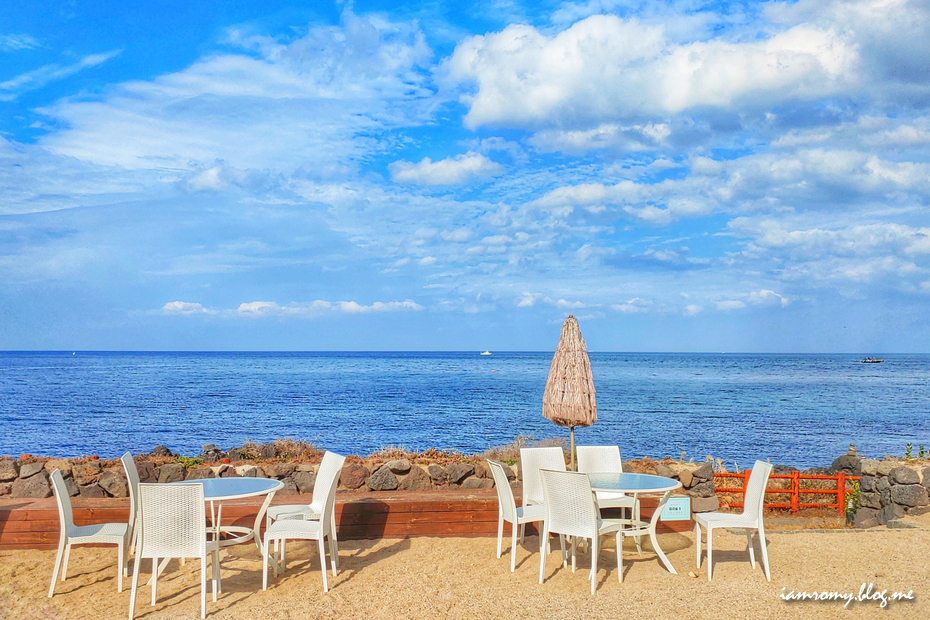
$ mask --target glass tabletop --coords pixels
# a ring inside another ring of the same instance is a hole
[[[675,489],[681,486],[680,482],[671,478],[647,474],[600,472],[598,473],[589,473],[588,475],[592,489],[633,493],[662,492]]]
[[[204,491],[205,500],[232,499],[266,494],[278,490],[284,486],[282,482],[274,479],[261,478],[235,477],[233,478],[220,478],[202,479],[179,482],[174,484],[189,484],[194,483],[203,485]]]

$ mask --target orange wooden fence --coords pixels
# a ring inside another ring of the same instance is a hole
[[[798,471],[793,471],[789,474],[770,474],[770,479],[783,479],[790,480],[789,488],[783,489],[766,489],[765,493],[772,495],[789,495],[789,503],[764,501],[764,507],[771,508],[790,509],[792,514],[796,514],[801,508],[836,508],[841,515],[846,511],[846,496],[853,491],[846,489],[846,481],[859,481],[859,476],[847,476],[843,471],[834,476],[802,474]],[[716,493],[733,493],[744,494],[752,470],[746,470],[741,473],[715,473],[714,478],[737,478],[743,480],[743,487],[735,488],[715,488]],[[801,489],[801,480],[831,480],[836,482],[836,489]],[[835,503],[801,503],[801,495],[833,495],[836,499]],[[730,503],[731,507],[741,508],[744,503]]]

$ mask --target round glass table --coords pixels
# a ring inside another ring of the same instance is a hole
[[[587,474],[593,491],[603,491],[620,492],[631,495],[635,498],[640,495],[662,495],[648,525],[648,529],[651,543],[661,561],[672,574],[678,574],[659,545],[656,536],[656,528],[662,511],[670,496],[673,491],[682,487],[680,482],[673,479],[655,475],[630,473],[599,472]],[[645,525],[644,521],[635,521],[633,525]]]

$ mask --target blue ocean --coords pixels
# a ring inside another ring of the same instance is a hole
[[[161,443],[182,454],[197,455],[205,442],[224,448],[285,437],[307,440],[337,452],[365,454],[386,446],[454,449],[471,455],[525,434],[537,438],[567,436],[567,431],[541,418],[541,403],[552,353],[495,352],[491,357],[472,352],[183,353],[171,352],[0,352],[0,454],[115,457],[126,450],[145,453]],[[886,355],[882,364],[862,364],[858,355],[590,353],[600,418],[594,426],[575,430],[578,444],[619,444],[624,458],[680,456],[702,461],[708,454],[744,468],[757,458],[802,467],[827,465],[853,442],[866,456],[903,455],[907,444],[930,446],[930,355]]]

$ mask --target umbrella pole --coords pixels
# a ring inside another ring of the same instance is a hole
[[[575,456],[575,443],[574,426],[570,426],[570,457],[571,461],[570,470],[572,471],[576,471]]]

